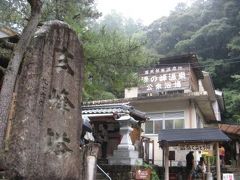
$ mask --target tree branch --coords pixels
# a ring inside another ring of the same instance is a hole
[[[6,70],[0,94],[0,150],[3,150],[4,146],[4,137],[7,124],[8,116],[14,90],[17,77],[17,76],[21,62],[22,62],[23,56],[26,51],[31,39],[33,36],[35,32],[41,16],[42,1],[40,0],[28,0],[29,3],[31,7],[31,13],[30,20],[27,25],[24,29],[18,43],[16,45],[13,52],[13,55]]]
[[[41,12],[42,2],[41,0],[27,0],[31,7],[31,15],[34,15],[35,13],[38,14]]]

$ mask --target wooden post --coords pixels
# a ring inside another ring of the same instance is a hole
[[[163,158],[162,163],[162,167],[166,166],[165,165],[165,155],[164,157],[165,151],[163,146],[162,152],[162,156]]]
[[[165,174],[165,178],[163,179],[168,180],[169,180],[169,147],[167,143],[165,144],[164,145],[164,160]]]
[[[207,169],[206,170],[208,173],[211,172],[210,167],[210,160],[209,156],[205,157],[207,158]]]
[[[152,142],[152,164],[154,164],[154,140],[150,141]]]
[[[238,167],[239,169],[240,165],[240,159],[239,148],[240,150],[239,146],[239,142],[237,140],[236,143],[236,160],[237,162],[236,167]]]
[[[216,149],[216,164],[217,176],[217,180],[221,180],[221,174],[220,163],[220,159],[219,155],[220,157],[219,152],[219,145],[218,141],[215,145]]]

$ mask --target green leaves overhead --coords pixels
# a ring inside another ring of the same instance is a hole
[[[27,0],[1,0],[0,3],[0,14],[1,14],[0,18],[0,22],[13,28],[20,31],[24,26],[26,23],[26,19],[27,19],[30,12],[30,8],[28,2],[27,4]]]
[[[128,19],[113,11],[112,13],[104,17],[97,23],[93,24],[91,29],[84,34],[84,48],[86,64],[85,69],[85,84],[84,89],[85,93],[84,98],[86,100],[90,100],[120,98],[124,98],[124,88],[136,86],[139,82],[137,75],[139,69],[157,59],[159,58],[144,47],[146,43],[146,38],[144,35],[143,27],[140,23],[130,19]]]
[[[55,19],[65,21],[65,22],[77,24],[83,29],[91,22],[102,15],[96,9],[94,0],[43,0],[42,19],[41,21],[53,20]],[[28,19],[29,14],[30,10],[27,0],[0,0],[0,10],[1,16],[0,18],[1,22],[11,27],[16,28],[20,30],[24,27]]]
[[[98,99],[102,99],[102,94],[108,95],[108,98],[112,98],[113,93],[117,97],[123,97],[124,89],[125,87],[129,87],[136,86],[138,82],[137,74],[138,70],[153,59],[150,55],[150,53],[142,46],[146,43],[142,40],[132,36],[128,36],[120,31],[107,29],[104,25],[101,29],[101,23],[98,28],[101,30],[88,33],[88,40],[85,44],[84,48],[85,48],[86,67],[85,74],[85,91],[88,92],[88,96],[84,98],[89,100]]]

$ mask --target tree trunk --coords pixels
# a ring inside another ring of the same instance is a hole
[[[22,59],[27,48],[33,35],[36,30],[41,14],[41,10],[42,4],[41,0],[28,0],[28,1],[31,6],[31,16],[29,21],[27,25],[24,29],[21,37],[14,49],[13,55],[10,61],[7,69],[5,72],[4,80],[2,86],[2,88],[0,94],[0,150],[2,150],[4,145],[4,137],[7,124],[7,121],[10,107],[14,90],[15,85],[17,76]]]

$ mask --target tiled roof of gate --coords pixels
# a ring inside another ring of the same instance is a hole
[[[119,105],[113,104],[109,104],[105,105],[99,105],[83,106],[82,109],[82,113],[85,114],[99,114],[112,113],[116,112],[117,113],[121,113],[128,112],[129,107],[128,109],[127,105],[122,105],[124,104]]]
[[[143,120],[147,120],[148,119],[145,113],[136,109],[132,106],[128,105],[128,103],[118,103],[114,104],[107,104],[89,105],[83,105],[82,108],[82,113],[83,115],[96,114],[96,116],[99,114],[105,114],[122,113],[128,113],[133,116],[134,116],[139,119]]]
[[[217,128],[195,128],[191,129],[169,129],[161,130],[158,137],[159,143],[162,143],[167,142],[170,144],[195,143],[199,143],[216,142],[229,141],[230,139],[226,134],[219,129]]]

